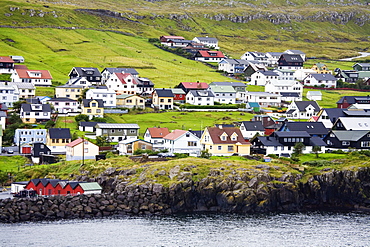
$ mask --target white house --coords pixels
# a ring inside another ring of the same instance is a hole
[[[218,69],[219,71],[223,71],[229,74],[242,73],[243,73],[250,63],[251,62],[241,59],[225,59],[227,58],[223,59],[218,63]]]
[[[116,107],[116,93],[114,90],[108,89],[89,89],[86,93],[86,99],[99,99],[103,100],[104,106],[104,108],[112,108]]]
[[[15,86],[6,85],[5,83],[0,83],[0,101],[8,107],[13,107],[13,103],[19,101],[19,95],[17,87]]]
[[[11,81],[13,82],[30,83],[35,86],[51,86],[52,84],[51,79],[52,81],[52,76],[48,70],[37,70],[19,69],[15,69],[11,75]]]
[[[133,68],[106,68],[101,72],[102,78],[102,80],[103,84],[107,84],[106,83],[111,76],[115,73],[124,74],[128,73],[137,78],[139,77],[139,73]]]
[[[165,149],[164,144],[165,142],[163,138],[168,134],[170,133],[168,129],[169,128],[160,128],[154,127],[152,128],[147,128],[144,135],[144,140],[153,144],[153,150],[155,151],[159,151]]]
[[[309,75],[314,73],[316,72],[312,69],[301,69],[294,71],[294,77],[296,80],[300,80],[301,81]]]
[[[236,90],[231,86],[226,86],[210,85],[208,89],[206,90],[211,91],[212,91],[214,95],[214,101],[217,102],[224,104],[235,104],[236,100]]]
[[[257,51],[253,52],[248,51],[244,53],[241,57],[241,59],[246,60],[264,61],[267,61],[267,58],[265,53],[261,52],[255,52]]]
[[[265,128],[263,126],[261,121],[243,121],[240,126],[240,130],[242,134],[244,139],[248,139],[249,140],[258,134],[259,135],[263,136],[265,132]]]
[[[81,160],[94,159],[95,161],[96,155],[99,155],[99,146],[98,146],[87,140],[81,139],[83,138],[79,138],[67,144],[66,145],[66,161],[77,160]]]
[[[23,104],[21,105],[20,114],[20,118],[22,119],[23,123],[35,123],[46,122],[51,119],[51,108],[49,104]]]
[[[275,72],[271,71],[257,71],[251,75],[251,79],[250,84],[252,85],[265,86],[267,82],[267,81],[271,81],[278,80],[279,75]]]
[[[203,44],[208,47],[211,48],[215,49],[219,49],[218,42],[217,38],[207,37],[197,37],[193,38],[193,40],[194,42]]]
[[[303,81],[304,85],[309,86],[316,86],[328,88],[336,88],[337,78],[331,74],[309,74],[308,76],[303,79]]]
[[[201,50],[197,52],[194,58],[196,61],[211,62],[218,62],[227,57],[220,51],[211,51]]]
[[[303,86],[300,82],[296,81],[276,80],[272,81],[268,81],[265,86],[265,92],[279,94],[281,95],[281,100],[286,101],[298,100],[298,101],[302,100]]]
[[[322,100],[322,95],[321,91],[308,91],[306,95],[307,99],[315,101],[320,100]]]
[[[280,57],[283,53],[284,52],[268,52],[265,54],[267,58],[267,66],[273,67],[277,66],[278,62],[278,61]]]
[[[246,101],[249,102],[258,102],[260,105],[265,107],[270,105],[273,106],[280,106],[281,104],[281,96],[280,94],[276,94],[264,92],[247,92],[246,95]]]
[[[14,87],[16,90],[16,94],[18,94],[20,99],[24,99],[31,98],[35,97],[35,93],[36,89],[34,85],[30,83],[11,82],[10,82],[9,81],[8,85]]]
[[[186,103],[194,105],[214,105],[214,101],[215,97],[212,91],[204,90],[191,90],[187,93],[186,98]]]
[[[296,119],[309,119],[313,116],[315,116],[319,113],[320,109],[319,105],[314,101],[293,101],[289,106],[286,112],[286,116],[289,118]]]
[[[295,72],[294,70],[282,69],[275,69],[277,70],[273,70],[277,75],[278,73],[278,80],[289,81],[294,81],[295,79],[294,72]]]
[[[79,101],[67,98],[53,98],[49,100],[48,103],[54,107],[54,111],[60,113],[74,113],[81,112]]]
[[[19,147],[19,150],[21,154],[30,154],[31,152],[31,148],[33,143],[38,142],[46,144],[47,140],[47,130],[45,129],[16,129],[15,131],[14,140],[13,140],[15,145]]]
[[[134,75],[127,73],[114,73],[106,80],[106,85],[109,90],[113,90],[116,94],[127,94],[134,95],[136,94],[138,90],[137,85],[139,84],[138,79]]]
[[[199,156],[201,151],[200,138],[199,138],[195,135],[189,131],[183,130],[175,130],[163,137],[164,141],[164,146],[168,151],[168,153],[173,154],[178,153],[187,154],[190,156]]]

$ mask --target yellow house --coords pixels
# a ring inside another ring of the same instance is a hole
[[[89,117],[89,119],[92,119],[94,117],[98,117],[103,118],[104,114],[104,104],[102,99],[83,99],[82,110],[82,114],[90,116]]]
[[[79,85],[62,85],[64,86],[59,86],[55,87],[55,97],[58,98],[69,98],[74,100],[78,100],[79,97],[81,97],[83,89],[83,86]]]
[[[171,89],[155,89],[152,95],[152,102],[154,106],[155,107],[159,109],[173,109],[173,104],[174,96]]]
[[[203,149],[208,151],[211,155],[216,156],[230,156],[234,154],[241,155],[249,155],[250,151],[251,143],[245,140],[244,139],[242,134],[239,128],[233,127],[224,127],[223,128],[221,124],[219,127],[210,127],[206,128],[202,135],[200,142],[203,146]]]
[[[145,99],[139,96],[135,95],[121,94],[123,95],[117,95],[116,98],[116,103],[117,107],[136,108],[145,109]]]
[[[71,138],[70,129],[68,128],[49,128],[47,134],[47,142],[46,144],[50,150],[52,154],[65,154],[66,150],[66,145],[71,142]]]
[[[326,65],[322,63],[317,63],[313,65],[311,69],[315,71],[315,73],[320,74],[332,74],[332,71],[328,69]]]

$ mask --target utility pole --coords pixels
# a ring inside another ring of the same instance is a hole
[[[84,137],[83,135],[82,142],[83,140],[82,145],[82,167],[84,164],[84,140],[85,142]]]

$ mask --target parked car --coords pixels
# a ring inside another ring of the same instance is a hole
[[[14,151],[12,149],[8,149],[7,152],[9,154],[14,154]]]

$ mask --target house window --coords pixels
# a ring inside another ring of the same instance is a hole
[[[364,141],[362,142],[361,143],[361,147],[370,147],[370,141]]]
[[[234,147],[231,145],[229,145],[228,148],[228,152],[233,152],[234,151]]]
[[[84,151],[86,153],[88,153],[88,148],[85,148]]]
[[[136,130],[130,130],[131,135],[132,134],[135,134],[136,132]]]
[[[91,113],[93,111],[91,109],[87,109],[87,113]]]
[[[188,146],[197,146],[197,143],[194,141],[188,141]]]
[[[92,103],[91,105],[92,107],[96,107],[96,103]]]
[[[222,146],[218,146],[218,150],[222,150]]]
[[[97,113],[101,113],[101,109],[97,109],[96,112]]]
[[[278,147],[276,146],[274,146],[274,151],[277,151],[278,149]]]
[[[160,102],[163,103],[164,103],[164,99],[160,99]]]
[[[349,146],[351,144],[347,141],[342,141],[342,145],[345,146]]]

